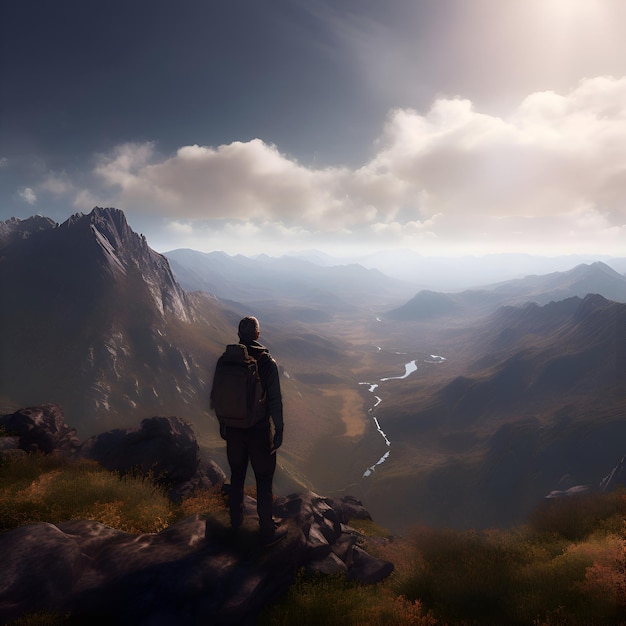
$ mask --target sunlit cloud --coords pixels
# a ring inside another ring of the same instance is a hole
[[[176,220],[170,222],[166,225],[166,229],[174,235],[186,237],[187,236],[193,235],[194,231],[193,226],[188,223],[184,223]]]
[[[480,112],[468,98],[439,98],[424,112],[406,108],[391,110],[370,160],[358,168],[306,166],[261,139],[215,146],[184,145],[171,155],[160,155],[154,142],[123,144],[97,158],[93,191],[73,186],[67,175],[49,175],[36,190],[72,194],[76,205],[90,201],[118,207],[140,215],[157,217],[170,237],[206,248],[210,245],[243,242],[277,246],[331,245],[413,245],[425,250],[525,250],[558,252],[557,247],[616,249],[626,224],[626,78],[598,77],[582,81],[575,89],[563,94],[550,91],[529,94],[508,117]],[[36,194],[31,187],[21,190],[23,200],[35,202]]]

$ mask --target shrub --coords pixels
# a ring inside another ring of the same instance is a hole
[[[535,527],[504,531],[488,531],[484,532],[423,529],[416,530],[405,547],[413,566],[404,570],[396,581],[396,591],[410,600],[418,599],[436,618],[452,623],[563,625],[593,625],[626,624],[626,593],[623,525],[620,534],[608,532],[605,523],[613,515],[596,517],[598,531],[577,542],[566,541],[560,533],[537,533]],[[586,518],[590,510],[584,507],[579,513]],[[575,508],[569,514],[576,516]]]
[[[621,533],[623,521],[626,511],[626,497],[622,491],[608,494],[584,494],[576,496],[546,500],[537,507],[529,517],[529,527],[537,533],[546,533],[560,536],[571,541],[581,540],[593,532],[604,529],[608,532]]]
[[[506,535],[499,533],[486,534],[448,529],[440,530],[421,528],[415,530],[407,547],[415,553],[413,570],[402,578],[398,585],[399,594],[413,600],[418,599],[438,617],[456,622],[460,620],[477,621],[482,624],[493,623],[508,623],[505,618],[509,613],[506,600],[514,593],[512,571],[519,566],[520,556],[516,547],[505,544]]]

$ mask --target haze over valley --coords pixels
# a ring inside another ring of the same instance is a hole
[[[426,260],[411,280],[355,263],[343,265],[317,255],[247,257],[179,249],[160,256],[129,226],[122,210],[96,208],[88,214],[76,214],[60,224],[41,216],[0,222],[0,283],[10,305],[2,307],[0,390],[3,412],[39,403],[58,403],[82,436],[156,415],[175,415],[192,423],[206,454],[224,464],[224,451],[208,401],[212,369],[225,344],[236,340],[236,322],[247,313],[260,317],[263,341],[280,364],[286,419],[285,445],[281,450],[277,492],[287,493],[304,486],[326,495],[351,494],[360,497],[379,523],[399,533],[418,523],[464,527],[506,526],[519,522],[549,493],[585,484],[595,489],[626,452],[626,279],[621,258],[575,262],[565,270],[523,274],[520,257],[516,257],[506,281],[506,256],[498,259],[499,282],[469,284],[468,259],[462,260],[455,289],[419,288],[429,282]],[[450,259],[444,285],[451,285],[454,261]],[[536,270],[539,260],[528,256],[529,269]]]

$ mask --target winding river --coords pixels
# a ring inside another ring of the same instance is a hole
[[[392,376],[379,379],[378,383],[360,382],[359,385],[367,385],[370,393],[374,394],[378,388],[380,383],[392,380],[401,380],[405,379],[418,370],[417,360],[415,359],[405,364],[405,373],[400,376]],[[382,400],[379,395],[374,395],[375,402],[368,412],[373,421],[377,431],[384,441],[387,447],[391,448],[391,442],[381,427],[378,419],[373,411],[381,404]],[[363,478],[366,478],[372,474],[378,466],[385,462],[390,456],[391,450],[388,449],[375,463],[367,468],[363,474]],[[436,355],[430,355],[430,358],[422,362],[432,364],[441,363],[446,360],[444,357]],[[379,352],[382,349],[378,347]]]

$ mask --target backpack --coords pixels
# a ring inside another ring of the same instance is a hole
[[[226,350],[218,360],[214,376],[211,394],[211,404],[220,423],[226,426],[238,428],[250,428],[266,416],[266,397],[262,387],[256,359],[250,356],[245,345],[241,344],[226,345]]]

